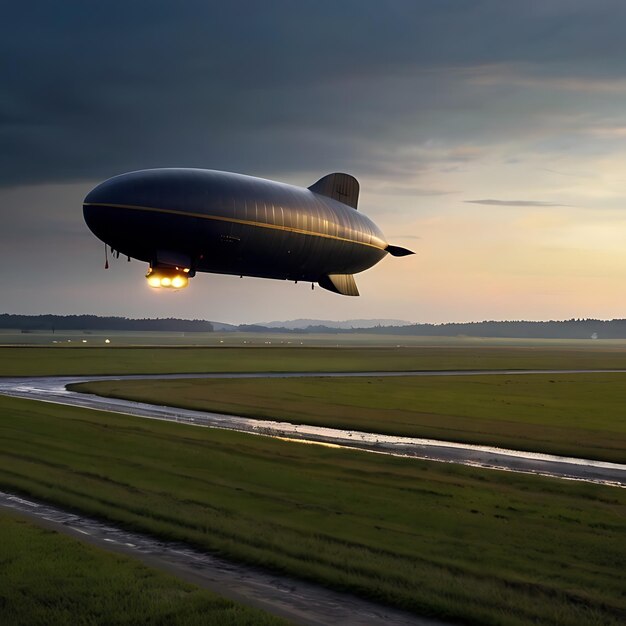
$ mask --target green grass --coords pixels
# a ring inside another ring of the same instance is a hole
[[[82,625],[161,624],[233,626],[279,625],[287,623],[254,609],[246,608],[170,576],[144,566],[134,559],[109,553],[34,524],[14,513],[0,512],[0,623],[7,625]]]
[[[106,381],[71,385],[74,390],[159,404],[226,413],[264,419],[271,419],[388,434],[442,439],[626,463],[626,374],[596,374],[446,377],[264,379],[218,380],[203,379],[144,381]]]
[[[412,611],[475,624],[620,624],[626,620],[623,568],[626,558],[626,491],[620,489],[292,443],[233,432],[192,427],[70,407],[0,397],[0,485],[144,531],[184,541],[238,559],[352,591]]]
[[[626,368],[626,350],[624,346],[611,348],[581,348],[578,343],[568,347],[496,346],[479,343],[468,346],[383,347],[379,348],[363,347],[337,348],[319,347],[276,347],[216,348],[172,347],[168,348],[80,347],[0,347],[0,376],[59,375],[150,373],[239,372],[244,371],[371,371],[449,369],[521,369]]]
[[[49,330],[37,330],[24,333],[15,329],[0,329],[0,346],[30,345],[34,346],[77,347],[104,346],[105,340],[109,339],[112,346],[244,346],[288,345],[299,346],[390,346],[483,346],[572,347],[597,349],[626,348],[626,339],[558,339],[450,336],[391,335],[371,333],[348,333],[260,332],[219,331],[213,332],[128,331],[84,330],[60,330],[54,333]]]

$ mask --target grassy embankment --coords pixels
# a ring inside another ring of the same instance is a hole
[[[285,622],[253,609],[246,608],[170,576],[144,566],[134,559],[109,553],[31,523],[16,513],[0,512],[0,623],[5,624],[43,625],[110,624],[161,624],[233,626],[279,625]]]
[[[620,624],[626,620],[623,573],[626,556],[626,492],[619,489],[305,445],[225,431],[198,428],[23,400],[0,398],[0,485],[161,536],[183,540],[227,556],[315,580],[414,611],[477,624]]]
[[[74,390],[159,404],[226,413],[264,419],[271,419],[388,434],[442,439],[626,463],[626,374],[596,374],[447,377],[269,379],[217,380],[204,379],[145,381],[106,381],[72,385]]]
[[[317,348],[288,347],[208,348],[176,347],[165,348],[79,347],[0,347],[0,376],[73,375],[100,374],[223,372],[313,371],[400,371],[460,369],[593,369],[626,368],[626,349],[623,345],[611,349],[590,347],[582,348],[577,344],[566,347],[540,346],[495,346],[478,342],[469,346],[383,347]]]

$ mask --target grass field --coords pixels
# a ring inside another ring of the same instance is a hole
[[[422,614],[436,615],[473,624],[621,624],[626,620],[623,568],[626,558],[626,490],[292,443],[233,432],[198,428],[75,408],[0,397],[0,487],[28,494],[160,536],[182,540],[228,556],[353,591]]]
[[[213,411],[264,419],[271,419],[388,434],[442,439],[626,463],[626,374],[596,374],[556,375],[441,377],[273,379],[213,380],[207,379],[92,382],[70,386],[74,390],[165,405]]]
[[[14,513],[0,512],[0,623],[8,626],[21,624],[32,626],[98,624],[160,624],[232,626],[287,625],[284,621],[269,616],[260,611],[244,607],[142,565],[138,561],[103,551],[34,524]]]
[[[110,339],[110,346],[235,346],[308,346],[346,347],[355,346],[367,347],[456,346],[471,347],[477,345],[522,347],[571,347],[599,349],[626,348],[626,339],[556,339],[486,338],[463,336],[440,336],[390,335],[370,333],[315,333],[291,332],[287,333],[259,332],[214,332],[116,331],[95,330],[91,331],[31,331],[23,334],[20,330],[0,329],[0,346],[18,346],[81,347],[104,346],[105,340]]]
[[[203,372],[280,371],[364,371],[468,369],[587,369],[626,368],[626,349],[623,345],[596,348],[593,343],[584,348],[577,344],[555,347],[549,344],[540,346],[494,345],[479,342],[469,345],[402,347],[352,347],[344,348],[285,346],[209,348],[179,347],[162,348],[86,347],[0,347],[0,376],[55,375],[72,374],[185,373]]]

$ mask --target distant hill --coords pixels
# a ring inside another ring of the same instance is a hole
[[[212,326],[214,331],[219,332],[231,332],[238,331],[238,326],[233,324],[225,323],[221,322],[211,321]]]
[[[412,323],[404,320],[388,319],[353,319],[344,321],[340,321],[309,319],[296,319],[287,321],[275,321],[264,323],[260,322],[252,325],[260,327],[271,328],[300,329],[305,329],[309,327],[320,327],[342,329],[351,329],[356,328],[361,329],[382,326],[406,326]]]

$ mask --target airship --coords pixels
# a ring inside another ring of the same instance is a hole
[[[389,244],[378,227],[358,210],[359,183],[352,175],[334,172],[305,188],[240,174],[211,170],[184,168],[160,168],[130,172],[113,177],[96,186],[86,197],[83,204],[84,219],[92,232],[116,253],[148,263],[147,282],[153,288],[182,289],[199,272],[310,282],[335,293],[352,296],[359,296],[354,275],[375,265],[388,254],[399,257],[414,253],[410,250]]]

